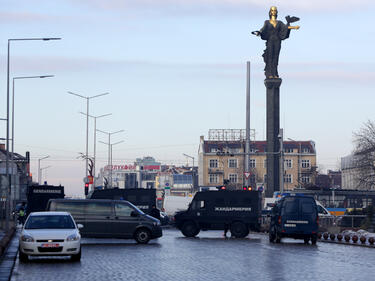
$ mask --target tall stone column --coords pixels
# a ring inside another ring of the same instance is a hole
[[[278,139],[280,124],[280,103],[279,90],[282,80],[279,78],[269,78],[265,79],[267,107],[267,185],[265,193],[266,197],[272,197],[274,191],[280,191],[280,177],[279,172],[280,168],[279,155],[280,144]]]

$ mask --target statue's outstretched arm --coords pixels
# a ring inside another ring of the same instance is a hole
[[[288,26],[288,29],[295,29],[297,30],[301,27],[299,26]]]

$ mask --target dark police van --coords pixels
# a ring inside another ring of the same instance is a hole
[[[87,199],[104,199],[121,200],[125,200],[130,202],[138,208],[147,214],[150,214],[152,206],[156,204],[156,189],[151,189],[137,188],[133,189],[115,188],[109,188],[111,189],[95,190],[89,193]]]
[[[124,200],[78,199],[53,199],[49,201],[47,211],[65,211],[70,213],[74,218],[77,224],[81,223],[84,227],[79,230],[83,237],[122,238],[133,238],[139,243],[146,244],[151,239],[157,238],[162,236],[162,231],[159,220],[147,215],[129,202]]]
[[[311,240],[311,244],[316,244],[319,225],[318,209],[314,198],[309,196],[293,196],[289,195],[282,198],[278,201],[276,203],[272,210],[269,232],[269,238],[270,242],[280,243],[282,237],[288,237],[296,239],[303,239],[306,244]]]
[[[241,238],[248,236],[250,230],[258,231],[260,227],[261,213],[261,192],[255,191],[245,191],[239,190],[237,191],[222,190],[218,191],[209,191],[197,192],[189,206],[188,210],[176,213],[174,218],[176,227],[181,230],[184,236],[189,237],[194,237],[202,230],[219,230],[230,229],[231,233],[234,237]]]
[[[65,197],[64,190],[64,186],[40,185],[30,185],[27,189],[27,206],[26,211],[27,215],[33,212],[45,211],[49,200],[52,199],[61,199]]]

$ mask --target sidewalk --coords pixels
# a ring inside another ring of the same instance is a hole
[[[0,230],[0,244],[2,249],[2,253],[0,259],[0,281],[6,281],[10,280],[12,272],[18,252],[19,236],[19,232],[16,228],[12,237],[7,237],[5,232],[2,230]]]

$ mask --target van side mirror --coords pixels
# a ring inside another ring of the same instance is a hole
[[[132,211],[130,215],[132,216],[130,217],[138,217],[139,215],[140,214],[135,211]]]
[[[84,227],[82,224],[77,224],[77,228],[80,229]]]

